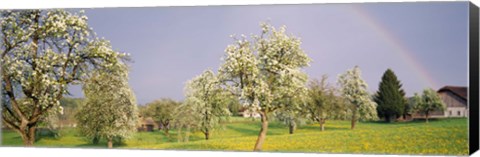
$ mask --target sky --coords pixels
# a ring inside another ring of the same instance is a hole
[[[362,77],[368,85],[368,90],[372,93],[376,91],[382,75],[388,67],[392,69],[402,84],[407,96],[411,96],[416,92],[420,92],[425,88],[432,88],[436,90],[446,85],[468,86],[468,2],[412,2],[406,3],[322,4],[300,5],[217,6],[179,7],[110,8],[85,9],[89,25],[98,36],[109,40],[115,50],[131,54],[134,62],[130,63],[131,69],[129,82],[137,98],[138,104],[145,104],[159,98],[171,98],[175,100],[183,100],[185,82],[200,74],[207,69],[218,70],[226,47],[234,41],[229,35],[248,35],[261,33],[260,22],[268,22],[277,28],[285,24],[288,33],[300,38],[302,42],[301,47],[313,61],[304,69],[310,78],[320,78],[324,74],[328,75],[328,82],[335,86],[338,75],[358,65],[362,72]],[[72,87],[72,97],[82,97],[83,95],[79,87]]]

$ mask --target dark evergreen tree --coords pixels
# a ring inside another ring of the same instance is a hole
[[[402,85],[395,74],[391,69],[387,69],[383,75],[381,81],[379,85],[379,89],[376,94],[374,100],[378,104],[377,109],[378,115],[380,118],[384,118],[387,122],[391,122],[404,114],[406,105],[405,93],[402,88]]]

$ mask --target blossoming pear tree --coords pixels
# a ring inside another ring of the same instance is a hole
[[[86,98],[85,103],[80,108],[76,115],[76,117],[81,134],[92,140],[95,144],[102,138],[107,140],[108,148],[112,148],[114,138],[121,139],[128,138],[136,131],[138,114],[136,100],[133,92],[128,84],[128,70],[126,65],[118,64],[115,67],[109,70],[101,70],[95,71],[89,79],[85,81],[83,87],[84,94]]]
[[[195,111],[190,114],[196,114],[195,117],[199,117],[199,130],[205,135],[205,139],[209,140],[211,131],[217,126],[222,119],[222,117],[226,117],[230,115],[226,101],[228,100],[229,93],[223,91],[220,86],[218,79],[215,75],[212,70],[206,70],[200,75],[187,82],[185,90],[186,92],[186,105],[192,105]]]
[[[219,78],[224,84],[226,89],[238,97],[240,102],[246,106],[259,113],[261,117],[261,129],[254,148],[255,151],[260,151],[267,135],[268,125],[269,120],[268,115],[283,106],[295,104],[288,104],[283,102],[284,98],[293,97],[299,89],[305,88],[307,77],[306,73],[302,71],[303,67],[309,66],[310,59],[300,47],[301,42],[300,39],[292,35],[287,35],[285,26],[281,27],[277,30],[272,26],[263,22],[261,25],[262,30],[261,35],[253,35],[251,41],[244,36],[239,39],[235,38],[235,43],[226,47],[224,61],[219,70]]]
[[[87,77],[92,69],[107,69],[118,63],[125,55],[114,51],[107,40],[97,38],[91,28],[88,27],[87,18],[82,11],[75,13],[62,10],[5,10],[0,12],[0,52],[2,71],[1,75],[2,81],[2,97],[6,99],[2,105],[2,122],[20,134],[25,146],[33,145],[35,138],[35,131],[42,116],[51,111],[59,110],[59,101],[68,91],[68,85],[81,83]]]
[[[307,93],[308,97],[302,108],[306,117],[316,122],[320,125],[320,130],[324,132],[326,120],[330,119],[337,118],[343,115],[342,111],[345,109],[344,104],[343,98],[334,94],[338,91],[327,83],[327,76],[324,74],[320,80],[316,79],[311,80],[308,85],[308,91]]]
[[[368,87],[365,81],[361,77],[361,72],[359,67],[356,65],[353,69],[347,70],[347,72],[338,76],[338,83],[340,86],[340,91],[345,99],[349,102],[348,107],[352,117],[351,120],[351,129],[355,129],[355,124],[357,120],[374,120],[378,119],[376,108],[376,103],[372,100],[372,96],[368,93],[367,88]]]
[[[286,98],[285,98],[283,102],[286,105],[282,105],[282,107],[278,109],[274,112],[273,113],[278,121],[282,122],[286,125],[287,125],[289,130],[289,134],[293,134],[296,129],[298,125],[305,123],[305,117],[302,111],[303,110],[303,106],[306,102],[305,103],[306,96],[307,96],[305,91],[299,91],[297,94],[292,97]]]
[[[446,108],[446,106],[436,91],[430,88],[428,88],[423,90],[423,94],[421,96],[417,93],[414,94],[414,99],[413,97],[414,105],[414,110],[424,115],[425,115],[426,124],[427,122],[428,124],[428,119],[431,113],[435,111],[439,111],[443,112]]]
[[[169,133],[171,123],[174,118],[174,114],[172,111],[177,107],[181,104],[180,103],[168,98],[161,98],[163,99],[155,100],[147,104],[146,103],[145,109],[142,116],[154,118],[153,119],[153,120],[160,123],[161,127],[161,129],[163,129],[166,136],[170,136]]]
[[[201,118],[202,120],[201,115],[197,114],[191,114],[194,113],[199,113],[195,107],[195,106],[182,102],[175,108],[173,112],[174,118],[172,122],[173,126],[176,128],[177,136],[177,141],[180,142],[189,142],[189,140],[191,133],[200,130]]]

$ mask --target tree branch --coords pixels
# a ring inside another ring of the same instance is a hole
[[[20,109],[14,93],[13,90],[12,84],[10,79],[5,72],[4,74],[3,72],[3,79],[5,83],[5,89],[6,93],[8,96],[11,102],[12,107],[16,115],[20,117],[21,120],[25,120],[26,119],[25,115]]]
[[[20,120],[16,117],[11,109],[6,106],[6,104],[3,104],[2,107],[2,109],[7,111],[12,117],[14,117],[17,122],[20,122]]]
[[[21,131],[19,126],[14,124],[14,123],[6,119],[8,118],[6,116],[2,114],[2,121],[5,125],[6,123],[8,127],[17,131]]]

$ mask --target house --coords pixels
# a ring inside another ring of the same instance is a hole
[[[468,91],[467,87],[457,86],[444,86],[437,91],[437,93],[440,97],[446,106],[444,107],[446,107],[444,111],[436,111],[429,113],[429,117],[434,118],[458,117],[468,117],[468,113],[467,96]],[[411,117],[414,118],[425,118],[425,115],[421,113],[416,113]],[[412,99],[411,97],[410,100]]]
[[[259,118],[261,117],[259,113],[253,109],[248,108],[246,107],[242,107],[239,111],[238,115],[242,116],[246,118],[248,117]]]
[[[468,91],[467,87],[455,86],[445,86],[437,91],[437,92],[443,101],[446,105],[446,109],[443,114],[443,117],[468,117],[468,105],[467,101],[468,97],[467,96]]]
[[[58,122],[58,124],[60,128],[67,127],[74,127],[74,129],[77,125],[76,123],[70,120],[66,119],[60,118]]]
[[[397,121],[409,121],[413,120],[414,117],[412,116],[415,116],[409,113],[406,113],[397,118]]]
[[[158,128],[158,124],[152,119],[154,118],[148,117],[139,117],[139,126],[137,128],[138,131],[142,131],[153,132],[154,128]]]

